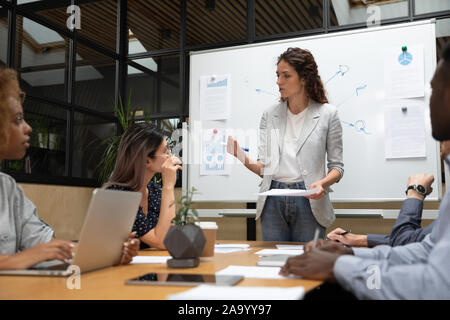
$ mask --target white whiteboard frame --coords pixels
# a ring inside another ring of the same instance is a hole
[[[310,36],[301,37],[301,40],[312,40],[338,36],[366,33],[399,28],[430,24],[436,24],[436,19],[434,19],[376,27],[370,27],[363,29],[359,29],[347,31],[332,33]],[[189,52],[190,57],[197,54],[203,54],[217,52],[222,52],[232,50],[249,48],[277,44],[292,42],[294,40],[292,39],[286,39],[274,41],[257,43],[238,46],[221,48],[198,51],[193,51]],[[332,202],[358,202],[356,203],[369,202],[375,203],[384,202],[400,202],[406,198],[361,198],[357,199],[353,198],[332,199]],[[442,198],[442,170],[440,158],[439,156],[436,158],[439,175],[435,179],[435,189],[437,189],[437,197],[433,198],[426,198],[425,202],[440,201]],[[187,163],[187,160],[190,159],[188,146],[190,145],[189,140],[189,124],[183,123],[183,137],[183,163]],[[248,199],[236,201],[232,200],[216,200],[196,199],[195,202],[203,202],[242,203],[254,203],[256,199]],[[182,193],[186,195],[189,173],[187,169],[183,170]],[[440,151],[439,141],[435,142],[435,152],[439,155]],[[436,58],[436,47],[432,46],[432,56]],[[432,60],[432,69],[435,70],[438,61]],[[189,84],[192,82],[192,72],[190,72]],[[435,30],[433,27],[432,36],[435,40]],[[445,168],[446,176],[447,178],[447,168]],[[422,172],[410,172],[413,174]]]

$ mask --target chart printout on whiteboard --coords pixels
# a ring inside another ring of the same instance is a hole
[[[231,80],[229,75],[213,76],[204,76],[200,77],[200,100],[201,120],[224,120],[229,119],[230,116]]]
[[[390,99],[401,98],[415,98],[424,96],[425,77],[424,72],[424,50],[423,45],[410,46],[403,52],[400,47],[393,47],[385,50],[384,58],[385,84],[385,90],[386,98]]]
[[[231,166],[226,162],[227,157],[226,144],[226,134],[224,129],[219,128],[204,130],[202,137],[202,160],[200,174],[203,175],[229,175],[231,172]]]
[[[401,102],[391,104],[385,108],[385,159],[402,158],[426,157],[425,123],[424,116],[425,105],[418,103],[414,104],[406,100]]]

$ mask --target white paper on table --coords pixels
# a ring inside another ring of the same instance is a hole
[[[312,189],[307,190],[297,189],[272,189],[262,193],[258,193],[259,196],[306,196],[314,194],[319,190],[318,188],[314,188]]]
[[[292,275],[292,274],[287,277],[279,275],[279,270],[280,272],[281,267],[268,267],[246,266],[234,266],[232,265],[215,273],[218,275],[240,275],[246,278],[274,279],[284,279],[288,278],[299,279],[301,277]]]
[[[238,248],[215,248],[214,251],[214,253],[229,253],[243,251],[248,250],[250,249]]]
[[[215,244],[215,248],[240,248],[244,249],[249,248],[249,244]]]
[[[254,253],[261,256],[278,255],[293,255],[293,256],[302,254],[304,253],[303,249],[299,250],[291,250],[285,249],[281,250],[277,249],[264,249]]]
[[[135,256],[130,264],[153,264],[166,263],[167,261],[168,260],[172,258],[171,256]]]
[[[385,158],[403,158],[426,157],[425,125],[424,112],[425,106],[417,102],[401,101],[389,105],[385,107]]]
[[[279,244],[275,246],[278,248],[276,249],[285,250],[303,250],[304,248],[304,246],[302,245],[287,245]]]
[[[201,156],[200,175],[229,175],[231,172],[231,166],[227,160],[228,155],[225,143],[227,139],[225,129],[221,128],[205,129],[200,137],[202,137],[201,146]]]
[[[200,120],[225,120],[230,118],[231,92],[231,77],[228,75],[222,75],[218,76],[200,76]]]
[[[227,253],[243,251],[245,250],[249,250],[249,244],[216,244],[215,247],[215,253]]]
[[[384,52],[384,80],[386,97],[389,99],[396,98],[408,98],[423,97],[424,95],[425,82],[424,71],[424,49],[423,45],[418,45],[414,46],[408,46],[406,52],[403,52],[400,46],[387,49]]]
[[[252,300],[256,301],[261,300],[298,300],[303,298],[305,291],[303,287],[291,287],[287,288],[273,287],[254,287],[232,286],[223,286],[202,285],[180,293],[168,295],[168,300]]]

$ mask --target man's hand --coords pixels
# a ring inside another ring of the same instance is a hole
[[[329,241],[321,239],[318,239],[316,244],[316,248],[325,251],[332,253],[345,254],[353,254],[353,250],[352,249],[341,244],[337,243],[333,241]],[[314,244],[312,240],[305,245],[305,252],[308,252],[314,249]]]
[[[408,180],[407,186],[413,185],[415,184],[419,184],[425,187],[426,191],[426,195],[430,194],[433,190],[431,186],[434,180],[434,176],[433,175],[425,174],[414,174],[409,177]],[[414,190],[410,189],[412,190],[408,190],[407,197],[408,198],[416,198],[422,200],[424,200],[424,196],[423,196]]]
[[[334,273],[333,270],[335,262],[340,255],[336,253],[332,253],[319,249],[315,249],[298,256],[290,257],[280,271],[280,275],[287,276],[291,274],[297,275],[307,279],[335,281]]]
[[[358,234],[348,233],[341,235],[342,234],[346,232],[344,229],[340,228],[336,228],[327,235],[327,237],[331,240],[335,241],[342,244],[354,247],[366,247],[368,246],[367,239],[367,235],[362,235]]]
[[[447,140],[442,142],[441,143],[440,145],[441,147],[440,155],[442,160],[445,160],[450,153],[450,140]]]

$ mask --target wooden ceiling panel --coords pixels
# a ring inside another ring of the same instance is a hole
[[[206,9],[206,1],[187,1],[187,45],[222,42],[236,40],[244,40],[246,37],[246,0],[216,0],[214,3],[214,8]]]
[[[187,0],[186,45],[193,45],[246,39],[247,0],[208,0],[213,4],[211,8],[206,8],[206,0]],[[137,39],[147,51],[154,50],[180,48],[180,0],[128,0],[128,14],[127,19],[128,27],[131,32],[130,39]],[[323,21],[322,0],[256,0],[255,16],[256,20],[256,36],[272,35],[321,28]],[[81,4],[81,29],[77,32],[81,35],[113,51],[116,47],[117,19],[117,0],[102,0]],[[39,15],[61,26],[65,26],[68,16],[65,8],[60,8],[37,11]],[[336,17],[332,9],[331,14],[331,21],[335,21]],[[90,59],[94,56],[90,54],[82,59]],[[82,48],[79,55],[84,53]]]
[[[116,46],[117,20],[117,2],[114,0],[105,0],[101,1],[80,5],[81,21],[81,29],[77,31],[81,35],[111,50],[115,51]],[[59,8],[37,12],[37,14],[54,23],[65,27],[69,16],[66,12],[66,7],[62,8]]]
[[[180,47],[179,41],[180,27],[180,4],[179,0],[165,1],[167,0],[147,1],[130,0],[128,3],[128,27],[135,37],[144,47],[148,51],[153,50],[175,48]],[[170,30],[170,37],[163,38],[163,30]]]
[[[323,24],[323,13],[322,0],[302,0],[304,1],[294,0],[272,1],[270,0],[257,0],[255,4],[255,16],[256,23],[255,27],[257,36],[262,36],[286,33],[322,28]]]

